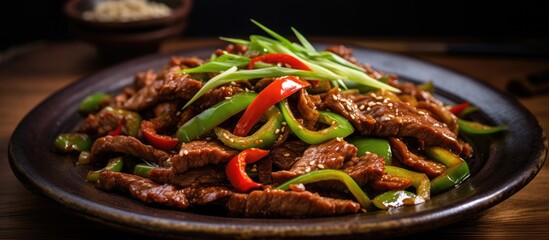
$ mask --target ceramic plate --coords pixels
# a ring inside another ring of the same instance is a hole
[[[76,113],[78,103],[89,94],[99,91],[114,93],[132,82],[135,73],[149,69],[157,69],[168,62],[170,56],[174,55],[208,57],[215,49],[210,48],[148,56],[124,63],[79,80],[52,95],[33,109],[19,124],[12,136],[9,147],[10,166],[21,182],[30,189],[44,195],[80,215],[113,226],[157,236],[185,237],[196,236],[217,238],[224,237],[278,237],[282,236],[309,237],[333,235],[395,236],[420,232],[449,224],[494,206],[517,192],[530,182],[542,167],[547,153],[547,141],[535,117],[510,96],[469,77],[432,64],[393,54],[354,47],[355,56],[361,61],[385,72],[398,74],[403,81],[422,82],[432,80],[436,87],[436,97],[450,103],[459,103],[466,100],[483,110],[473,115],[476,120],[489,124],[507,124],[509,130],[490,144],[479,144],[475,146],[477,155],[470,163],[472,177],[456,188],[434,197],[423,205],[401,208],[390,211],[379,211],[339,217],[304,219],[248,219],[211,216],[153,207],[119,194],[100,191],[83,180],[89,167],[75,165],[75,156],[65,156],[54,153],[51,148],[53,140],[58,134],[72,130],[83,120]],[[317,49],[324,49],[326,45],[319,44]]]

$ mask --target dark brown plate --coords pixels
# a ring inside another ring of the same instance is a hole
[[[419,82],[433,80],[437,89],[436,96],[448,102],[457,103],[467,100],[483,110],[473,116],[476,120],[489,124],[507,124],[509,130],[489,144],[476,144],[477,157],[470,162],[473,176],[458,187],[435,197],[420,206],[399,208],[391,211],[379,211],[339,217],[307,219],[243,219],[204,215],[149,206],[119,194],[103,192],[83,180],[88,167],[75,165],[75,157],[59,155],[51,150],[52,142],[58,134],[73,130],[82,120],[76,113],[78,103],[86,96],[97,91],[114,92],[131,83],[136,72],[159,68],[167,62],[170,56],[175,55],[208,57],[214,49],[203,49],[148,56],[124,63],[82,79],[53,94],[30,112],[20,123],[13,134],[9,147],[10,166],[21,182],[30,189],[49,198],[79,215],[107,224],[129,230],[157,236],[185,237],[196,236],[217,238],[224,237],[268,237],[291,236],[297,237],[337,235],[342,236],[356,235],[371,236],[396,236],[424,231],[455,222],[468,216],[491,207],[510,197],[531,181],[544,164],[547,152],[547,140],[535,117],[511,97],[471,78],[438,66],[397,55],[355,47],[355,54],[358,59],[388,73],[397,73],[404,80]],[[319,44],[319,50],[327,46]]]

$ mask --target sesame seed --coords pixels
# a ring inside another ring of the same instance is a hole
[[[375,105],[377,103],[373,102],[368,102],[368,106],[370,106],[370,107]]]
[[[228,140],[232,143],[236,142],[235,141],[233,138],[231,138]]]
[[[344,140],[340,137],[336,137],[336,141],[341,142]]]
[[[387,105],[390,107],[394,106],[393,105],[393,103],[388,103]]]
[[[371,109],[371,107],[366,108],[367,111],[370,111]]]
[[[365,106],[366,105],[360,105],[359,108],[360,110],[364,110]]]
[[[189,151],[187,150],[183,150],[183,155],[188,155],[189,153]]]
[[[283,156],[286,157],[290,156],[290,154],[288,153],[284,153]]]
[[[280,133],[280,129],[277,128],[275,131],[275,135],[276,134]]]
[[[176,114],[176,116],[180,116],[181,115],[181,111],[177,111]]]
[[[323,169],[326,167],[322,164],[319,164],[317,165],[319,169]]]
[[[230,82],[230,84],[234,86],[235,84],[236,86],[236,82],[234,81]]]
[[[306,167],[305,172],[307,173],[311,171],[311,168],[310,167]]]
[[[383,101],[384,104],[388,102],[389,99],[387,98],[386,97]]]
[[[350,118],[353,120],[355,120],[356,117],[354,115],[350,115]]]
[[[336,121],[332,121],[331,124],[331,125],[335,125],[336,123]]]
[[[332,99],[337,101],[338,100],[338,96],[336,95],[332,95]]]
[[[287,125],[287,123],[285,122],[280,123],[283,125]],[[282,129],[282,131],[283,131],[283,130]]]
[[[232,97],[229,96],[224,98],[228,100],[232,98]]]
[[[213,138],[210,137],[206,137],[205,140],[209,141]]]

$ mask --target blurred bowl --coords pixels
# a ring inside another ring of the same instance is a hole
[[[86,20],[83,16],[85,12],[91,10],[103,0],[68,0],[65,4],[64,11],[69,21],[69,31],[76,37],[95,45],[101,55],[110,59],[115,60],[129,58],[158,51],[161,42],[168,39],[181,36],[188,24],[188,17],[192,8],[193,0],[151,0],[149,1],[163,3],[172,9],[170,15],[165,17],[123,22],[107,22]]]

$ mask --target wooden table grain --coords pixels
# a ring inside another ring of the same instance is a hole
[[[49,95],[81,77],[95,72],[107,67],[93,47],[85,43],[74,41],[65,42],[45,42],[33,44],[25,49],[20,49],[18,54],[5,55],[0,61],[0,225],[0,239],[95,239],[107,237],[120,237],[140,239],[145,237],[112,228],[76,215],[44,198],[33,193],[23,186],[14,175],[9,166],[7,152],[9,139],[18,123],[28,112]],[[546,163],[543,168],[529,184],[511,197],[491,208],[449,225],[412,236],[453,239],[549,239],[549,167]],[[549,69],[549,59],[517,57],[454,55],[439,53],[409,52],[402,48],[390,48],[390,44],[382,50],[391,50],[450,68],[492,85],[504,92],[508,81],[514,78],[521,79],[530,74]],[[549,94],[517,99],[535,115],[545,132],[549,132]],[[176,49],[189,49],[198,47],[219,45],[218,39],[179,39],[165,42],[159,51],[164,52]],[[380,43],[361,39],[346,39],[347,42],[366,47],[379,47]]]

